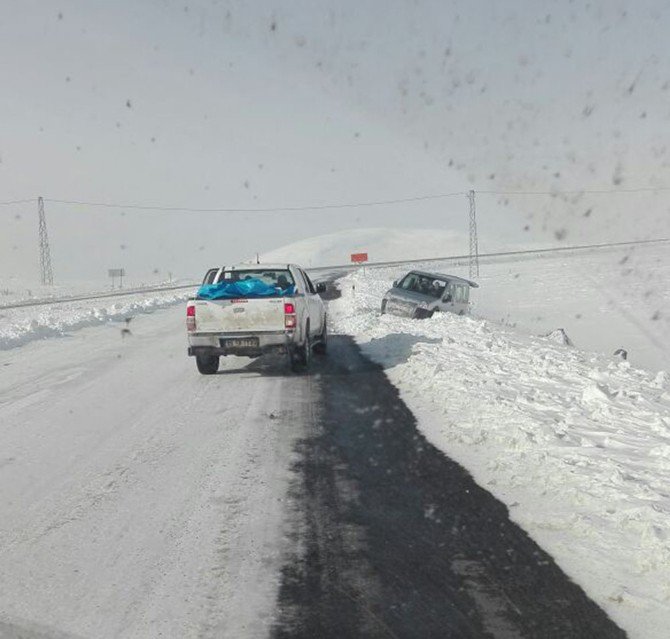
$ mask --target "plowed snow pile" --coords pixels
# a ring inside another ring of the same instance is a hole
[[[485,320],[442,314],[421,322],[379,314],[379,301],[395,275],[387,269],[353,273],[340,281],[342,297],[330,304],[331,323],[336,331],[354,335],[366,354],[383,366],[418,419],[420,429],[432,443],[472,472],[477,481],[506,503],[513,518],[632,636],[642,639],[666,637],[670,619],[670,383],[666,372],[649,372],[632,367],[629,363],[584,351]]]
[[[0,350],[10,349],[34,340],[57,336],[62,336],[73,330],[101,324],[122,321],[137,314],[150,312],[156,309],[182,302],[193,294],[192,290],[132,294],[118,298],[77,301],[40,306],[0,310]]]

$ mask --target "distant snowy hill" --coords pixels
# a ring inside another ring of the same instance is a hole
[[[292,261],[307,267],[339,265],[349,263],[351,253],[367,252],[372,262],[433,257],[439,257],[468,254],[469,248],[468,237],[461,232],[445,230],[431,229],[370,228],[366,229],[353,229],[301,240],[260,255],[263,262]]]

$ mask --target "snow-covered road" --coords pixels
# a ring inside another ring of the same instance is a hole
[[[331,335],[328,357],[314,359],[309,375],[288,375],[284,360],[225,358],[218,376],[200,377],[185,352],[182,306],[136,316],[126,338],[117,322],[88,327],[0,352],[0,638],[56,639],[121,637],[286,638],[388,636],[613,638],[624,635],[521,528],[509,520],[507,508],[475,483],[471,475],[428,441],[382,368],[365,358],[349,335]]]
[[[265,635],[274,604],[282,560],[283,514],[294,439],[299,438],[309,404],[305,402],[307,378],[289,378],[248,372],[204,378],[196,374],[193,362],[185,356],[182,307],[134,318],[131,337],[123,339],[114,325],[84,329],[64,337],[31,343],[0,355],[0,632],[41,636],[125,637],[254,636]]]

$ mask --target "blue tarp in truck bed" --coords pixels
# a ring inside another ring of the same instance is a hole
[[[252,298],[277,297],[291,295],[294,293],[295,287],[292,285],[283,290],[275,286],[269,285],[259,279],[254,278],[230,282],[222,282],[215,284],[206,284],[201,286],[197,293],[197,298],[210,300],[223,299]]]

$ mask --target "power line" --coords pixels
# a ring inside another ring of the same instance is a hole
[[[558,195],[598,194],[636,193],[644,193],[670,191],[670,187],[640,187],[642,188],[618,189],[593,189],[571,190],[532,191],[506,191],[484,190],[478,190],[477,194],[506,195],[504,196],[523,195],[549,195],[553,196]]]
[[[14,200],[8,201],[0,201],[0,206],[12,205],[19,204],[29,203],[33,203],[37,201],[37,198],[31,198],[29,199]]]
[[[441,199],[468,195],[467,191],[421,195],[394,199],[356,202],[330,203],[315,205],[265,207],[250,208],[244,207],[221,207],[205,208],[185,206],[144,205],[131,203],[101,202],[48,198],[44,198],[44,202],[77,206],[163,212],[224,213],[259,213],[282,212],[301,212],[383,206]],[[516,191],[494,190],[477,190],[477,194],[504,196],[540,196],[616,194],[670,192],[670,187],[640,187],[635,188],[586,189],[566,190],[522,190]],[[0,206],[22,204],[35,202],[39,198],[29,198],[20,200],[0,201]]]
[[[293,212],[367,207],[388,205],[439,199],[458,196],[463,196],[463,192],[424,195],[388,200],[347,203],[341,203],[287,207],[247,208],[203,208],[185,207],[153,206],[104,202],[94,202],[45,198],[44,201],[52,203],[106,208],[153,211],[170,212],[241,213],[284,212]]]
[[[332,203],[317,205],[247,208],[222,207],[210,208],[141,205],[110,202],[96,202],[45,198],[46,202],[61,204],[107,208],[170,212],[235,213],[293,212],[327,210],[381,206],[439,199],[468,195],[467,191],[422,195],[395,199],[344,203]],[[521,195],[542,195],[547,196],[589,194],[648,193],[670,191],[670,187],[641,187],[634,188],[590,189],[535,191],[516,191],[476,190],[480,194],[484,194],[508,196]]]

